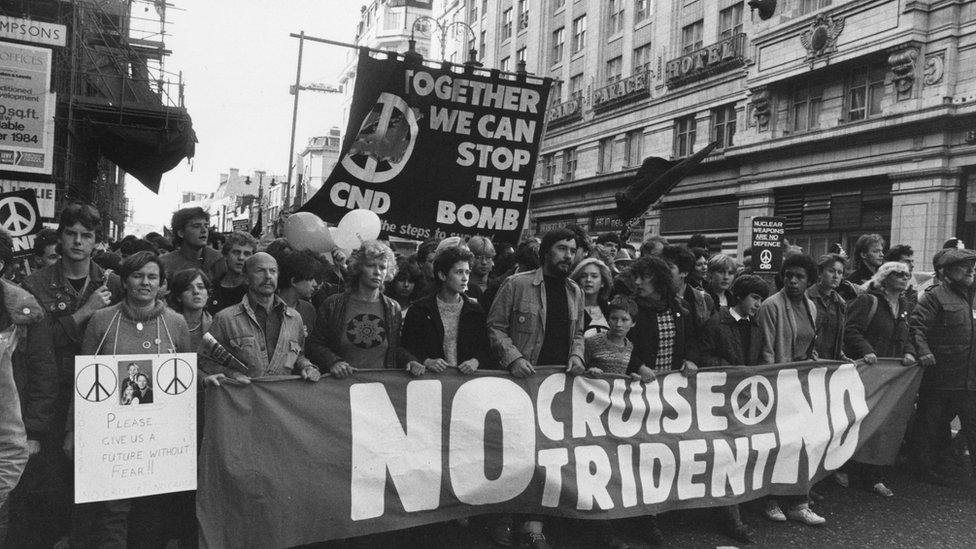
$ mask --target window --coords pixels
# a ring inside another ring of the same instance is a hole
[[[486,31],[482,30],[480,33],[479,52],[479,60],[484,60],[486,53]]]
[[[852,121],[864,119],[881,113],[885,89],[885,76],[886,70],[883,64],[869,67],[863,67],[854,71],[851,75],[848,86],[847,120]]]
[[[801,15],[804,14],[809,13],[830,5],[832,0],[799,0],[799,12]]]
[[[712,110],[712,129],[713,140],[718,141],[718,148],[726,148],[733,146],[733,139],[736,129],[736,113],[734,105],[726,105]]]
[[[572,48],[571,52],[575,54],[583,49],[585,45],[586,31],[586,16],[584,15],[573,20],[573,27]]]
[[[690,53],[701,48],[703,44],[702,38],[703,26],[703,20],[699,20],[682,28],[682,47],[683,53]]]
[[[549,101],[550,106],[560,103],[562,100],[562,91],[563,85],[562,81],[555,81],[552,85],[550,90]]]
[[[506,72],[511,70],[510,65],[510,57],[506,57],[500,60],[499,69]]]
[[[576,99],[582,99],[583,75],[582,73],[575,75],[570,78],[569,87],[570,96]]]
[[[743,3],[738,3],[720,11],[719,24],[719,39],[725,39],[730,38],[735,35],[741,33],[743,28],[742,20],[743,10]]]
[[[478,7],[476,1],[472,0],[470,4],[469,15],[469,23],[473,23],[477,21],[478,15]]]
[[[554,12],[565,6],[565,0],[553,0],[553,10]]]
[[[642,152],[643,134],[642,130],[638,130],[627,133],[625,145],[625,157],[626,165],[630,167],[635,167],[640,165],[642,160]]]
[[[791,132],[802,132],[819,128],[822,103],[823,87],[814,85],[804,85],[793,89],[791,94],[788,126]]]
[[[482,17],[486,17],[488,10],[488,0],[482,0],[481,7],[481,13]]]
[[[695,115],[690,115],[675,120],[675,130],[674,153],[675,157],[682,157],[687,156],[693,153],[696,134],[696,126]]]
[[[512,8],[508,8],[503,12],[502,33],[502,38],[503,40],[507,39],[511,37],[513,29]]]
[[[520,30],[528,28],[528,22],[529,18],[528,9],[528,4],[527,0],[518,0],[518,23],[517,27],[519,31]]]
[[[562,181],[567,182],[571,181],[574,179],[577,162],[576,148],[571,148],[563,151],[563,176]]]
[[[634,49],[632,62],[634,74],[637,74],[649,71],[651,68],[652,62],[651,58],[652,54],[652,48],[651,44],[647,44]]]
[[[552,55],[550,64],[555,64],[561,62],[563,56],[563,52],[565,37],[565,29],[562,27],[553,32],[551,56]]]
[[[516,51],[516,64],[521,63],[525,63],[526,59],[526,47],[522,47]]]
[[[475,51],[476,51],[476,43],[474,38],[473,38],[469,40],[468,45],[468,52]],[[466,51],[465,60],[469,59]]]
[[[609,60],[606,65],[606,80],[607,84],[611,84],[621,79],[622,74],[622,57],[618,56]]]
[[[543,178],[544,184],[549,185],[554,183],[556,175],[556,155],[554,154],[543,155]]]
[[[613,143],[614,139],[611,137],[599,141],[599,148],[598,171],[601,173],[610,173],[613,169],[612,163]]]
[[[607,32],[612,35],[623,30],[624,23],[624,11],[623,4],[624,0],[609,0],[608,5],[608,25]]]
[[[635,0],[634,5],[634,18],[635,22],[641,21],[649,17],[650,13],[650,0]]]

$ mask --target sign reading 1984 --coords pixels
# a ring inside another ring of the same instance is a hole
[[[752,264],[754,272],[778,272],[781,268],[783,256],[783,240],[785,233],[785,227],[786,219],[782,217],[753,217],[752,222]]]

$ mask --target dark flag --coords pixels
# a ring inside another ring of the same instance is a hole
[[[659,199],[668,193],[684,178],[691,174],[700,164],[717,146],[719,142],[712,142],[701,150],[688,157],[678,161],[670,161],[656,157],[650,157],[644,160],[633,181],[626,191],[616,193],[617,213],[625,225],[642,214]]]
[[[522,78],[483,71],[459,72],[442,66],[430,67],[420,62],[393,58],[378,59],[361,49],[354,94],[340,160],[320,190],[299,210],[311,212],[328,222],[336,223],[352,209],[370,209],[381,218],[383,234],[411,239],[479,234],[517,242],[525,220],[542,133],[550,80],[533,77]]]
[[[249,233],[256,238],[260,238],[262,234],[263,230],[263,211],[259,209],[258,216],[254,226]]]

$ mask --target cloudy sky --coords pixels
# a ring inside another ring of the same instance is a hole
[[[219,174],[235,167],[246,173],[259,169],[275,174],[286,174],[293,100],[287,89],[294,84],[299,41],[288,35],[304,30],[307,34],[351,43],[359,18],[360,0],[169,0],[177,7],[168,11],[167,47],[174,52],[165,63],[169,72],[182,71],[186,83],[185,100],[199,141],[192,167],[186,161],[164,176],[159,197],[130,177],[126,187],[136,223],[162,226],[168,222],[182,191],[213,192],[219,181]],[[310,136],[325,134],[330,127],[341,124],[341,95],[303,92],[300,99],[295,151],[300,151]],[[306,42],[301,81],[335,84],[345,62],[348,49]]]

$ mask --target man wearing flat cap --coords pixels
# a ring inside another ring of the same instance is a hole
[[[941,282],[922,293],[910,319],[910,325],[920,361],[925,368],[919,395],[919,426],[921,430],[923,474],[931,481],[945,484],[945,457],[948,453],[948,423],[958,414],[969,448],[976,448],[976,287],[974,283],[976,252],[966,249],[948,249],[937,261],[936,268],[942,272]],[[976,452],[971,452],[970,458],[976,474]]]

